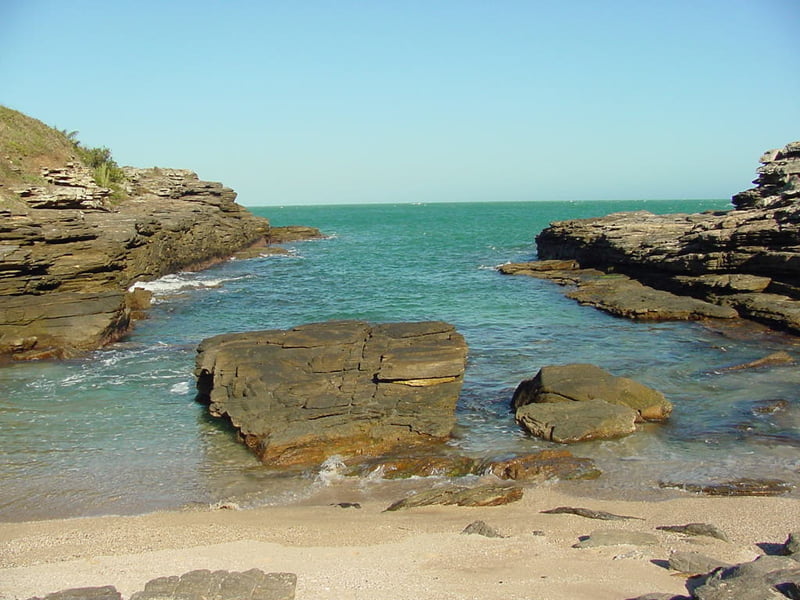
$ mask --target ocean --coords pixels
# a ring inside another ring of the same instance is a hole
[[[546,365],[587,361],[660,390],[674,403],[673,417],[666,425],[649,425],[625,439],[569,446],[574,455],[593,457],[604,473],[598,481],[581,483],[601,493],[635,496],[656,489],[661,481],[708,482],[743,477],[767,477],[800,482],[800,370],[790,366],[745,370],[727,369],[782,349],[800,359],[798,339],[754,327],[716,323],[649,323],[620,319],[568,300],[556,284],[522,276],[503,276],[494,269],[500,263],[535,259],[534,236],[552,221],[642,209],[657,213],[694,212],[731,208],[726,200],[678,201],[471,203],[273,207],[250,209],[277,224],[318,226],[328,238],[285,245],[290,253],[246,260],[230,260],[204,271],[180,273],[149,283],[157,302],[125,340],[79,359],[11,364],[0,369],[0,520],[10,521],[109,514],[132,514],[229,502],[245,506],[299,502],[339,489],[349,499],[381,493],[387,484],[377,479],[342,481],[333,463],[297,476],[275,473],[251,456],[226,424],[210,417],[194,399],[193,367],[196,345],[204,338],[224,332],[280,328],[335,319],[360,319],[375,322],[442,320],[453,323],[469,342],[469,359],[451,445],[472,456],[502,456],[554,446],[526,435],[515,423],[509,402],[516,386]]]

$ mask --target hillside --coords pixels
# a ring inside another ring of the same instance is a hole
[[[64,133],[22,113],[0,105],[0,208],[24,207],[14,189],[32,185],[46,185],[46,181],[41,173],[43,167],[63,166],[70,162],[82,163],[74,144]]]

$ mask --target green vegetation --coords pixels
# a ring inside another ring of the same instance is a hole
[[[15,188],[47,184],[41,173],[43,167],[59,167],[71,162],[81,163],[92,169],[95,182],[99,185],[113,190],[113,198],[122,199],[125,195],[121,184],[125,179],[124,172],[114,160],[110,151],[107,147],[92,148],[83,146],[77,139],[78,132],[56,129],[11,108],[0,105],[0,206],[18,203],[19,199],[14,192]]]
[[[74,146],[75,150],[83,163],[88,167],[93,169],[95,182],[100,186],[114,189],[115,191],[119,191],[115,184],[122,183],[125,179],[124,173],[113,158],[110,149],[106,147],[97,147],[91,148],[83,145],[77,140],[78,131],[72,131],[60,130],[60,132]]]

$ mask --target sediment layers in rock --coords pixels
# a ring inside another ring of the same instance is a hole
[[[235,203],[236,192],[218,183],[202,181],[190,170],[125,168],[129,198],[116,202],[86,175],[86,169],[72,162],[63,168],[43,170],[47,184],[17,189],[18,201],[0,208],[0,353],[23,357],[66,356],[100,346],[119,337],[129,329],[132,309],[126,301],[127,289],[134,281],[152,279],[174,271],[215,262],[269,236],[269,223]]]
[[[644,298],[642,289],[628,286],[633,308],[627,311],[625,299],[617,297],[612,303],[603,300],[621,293],[612,278],[581,275],[582,269],[597,269],[600,275],[623,274],[646,285],[671,294],[691,297],[726,308],[718,314],[700,305],[664,314],[662,318],[727,318],[738,315],[798,334],[800,330],[800,172],[800,142],[793,142],[782,149],[767,152],[763,157],[755,188],[734,196],[735,210],[697,214],[656,215],[643,211],[613,214],[599,218],[554,222],[536,237],[539,259],[562,261],[552,273],[523,263],[502,268],[506,272],[517,272],[556,279],[563,283],[575,283],[580,289],[588,278],[593,285],[592,289],[574,294],[579,301],[634,318],[660,318],[657,295],[648,296],[649,310],[636,307],[637,298]],[[617,284],[627,284],[626,278],[620,277]],[[612,304],[619,306],[618,310],[609,309]]]

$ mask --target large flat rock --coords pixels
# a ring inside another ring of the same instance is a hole
[[[376,456],[394,449],[446,440],[455,422],[455,407],[463,380],[467,351],[465,339],[448,323],[371,324],[360,321],[339,321],[305,325],[288,330],[275,330],[222,335],[205,340],[199,345],[195,373],[198,379],[199,399],[208,403],[211,415],[228,418],[240,433],[246,444],[266,463],[281,466],[319,464],[334,453],[346,456]]]

